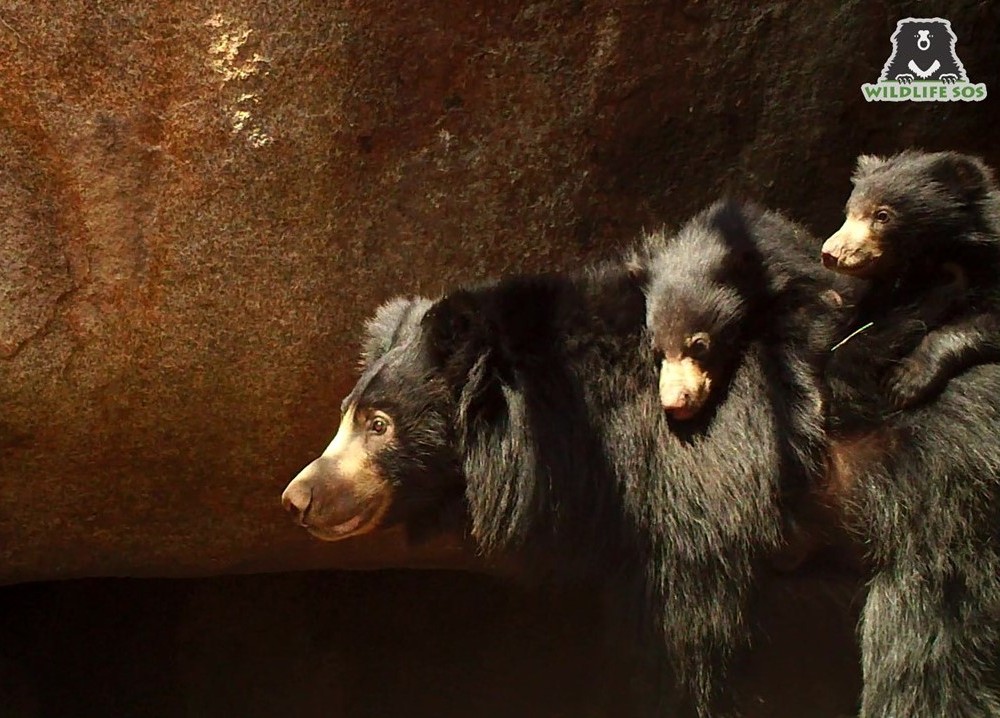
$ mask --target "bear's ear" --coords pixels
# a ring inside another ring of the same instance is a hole
[[[476,358],[490,349],[491,334],[482,297],[467,290],[456,290],[444,296],[428,310],[423,319],[432,361],[439,367],[452,368],[460,372],[467,370]]]
[[[366,337],[363,343],[361,361],[363,366],[370,366],[395,345],[404,340],[412,331],[430,305],[430,300],[423,298],[396,297],[380,306],[373,317],[366,322]]]
[[[934,179],[943,184],[948,190],[966,201],[974,201],[979,199],[989,192],[993,183],[992,177],[989,169],[982,161],[974,157],[957,153],[947,152],[937,157],[931,169]]]
[[[862,154],[858,156],[853,177],[855,180],[868,174],[875,169],[886,164],[887,159],[879,156]]]

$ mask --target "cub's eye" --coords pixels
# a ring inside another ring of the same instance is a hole
[[[711,342],[708,333],[700,332],[693,335],[688,339],[687,346],[687,352],[688,356],[694,359],[700,359],[705,357],[709,351]]]
[[[368,427],[369,432],[376,435],[381,435],[385,434],[388,428],[388,423],[386,419],[380,416],[375,416],[370,421]]]
[[[890,220],[891,216],[889,212],[885,209],[881,209],[876,212],[874,217],[876,221],[881,224],[885,224]]]

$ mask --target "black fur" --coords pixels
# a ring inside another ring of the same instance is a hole
[[[392,303],[371,326],[364,375],[347,401],[384,410],[399,427],[396,451],[372,457],[398,484],[397,496],[431,496],[429,466],[446,486],[463,483],[472,536],[485,553],[514,549],[537,557],[559,577],[599,579],[620,599],[620,610],[644,628],[659,679],[658,704],[648,710],[661,716],[674,695],[667,677],[677,677],[690,707],[704,717],[728,711],[726,671],[752,631],[748,615],[760,561],[781,546],[787,426],[794,421],[798,395],[788,396],[788,378],[801,379],[796,358],[773,347],[751,331],[731,362],[726,387],[698,426],[675,427],[664,417],[658,399],[653,345],[646,329],[644,282],[647,268],[615,262],[575,274],[520,277],[452,292],[426,309],[421,304]],[[749,208],[755,230],[789,231],[784,221]],[[777,271],[771,280],[782,299],[769,300],[771,312],[798,291]],[[420,480],[411,485],[406,473],[412,469]],[[801,297],[817,300],[812,288]]]
[[[756,344],[764,357],[773,406],[783,437],[783,489],[797,494],[825,470],[825,391],[821,376],[832,345],[846,327],[859,294],[868,286],[865,282],[825,272],[815,260],[816,239],[803,228],[776,212],[768,211],[750,202],[719,201],[686,224],[673,238],[662,233],[649,236],[636,263],[648,267],[647,323],[655,351],[680,346],[684,337],[700,332],[713,338],[706,357],[699,362],[707,366],[715,384],[724,386],[734,366],[750,344]]]
[[[659,408],[652,351],[644,330],[645,308],[642,288],[633,275],[619,267],[606,267],[572,277],[516,278],[478,289],[453,292],[429,308],[414,339],[389,343],[390,349],[370,366],[350,399],[361,405],[377,405],[406,426],[431,422],[432,431],[400,433],[403,453],[417,452],[426,464],[455,467],[450,480],[465,482],[472,535],[485,552],[517,547],[557,558],[555,569],[561,576],[600,578],[626,592],[622,610],[642,609],[641,620],[659,637],[660,657],[668,659],[704,712],[718,687],[711,669],[724,664],[747,633],[745,603],[757,548],[775,546],[780,536],[774,477],[778,454],[774,420],[759,398],[767,393],[759,356],[752,354],[735,370],[728,399],[718,407],[713,425],[697,437],[672,433]],[[380,462],[401,462],[398,455],[375,457]]]
[[[449,388],[443,379],[426,376],[424,363],[414,360],[423,350],[422,321],[433,301],[419,298],[396,298],[382,306],[367,324],[367,336],[361,353],[362,374],[352,391],[342,402],[342,411],[352,404],[380,408],[393,417],[396,440],[377,456],[379,468],[395,489],[392,505],[381,524],[405,523],[411,536],[418,538],[452,525],[456,515],[464,515],[464,485],[460,479],[460,458],[455,451],[455,434],[448,415],[441,410],[450,397]]]
[[[704,583],[718,582],[712,592],[725,597],[731,613],[724,626],[698,629],[697,624],[677,624],[672,646],[677,655],[712,669],[690,669],[703,705],[713,712],[722,705],[717,687],[726,683],[728,663],[735,651],[746,646],[751,631],[744,618],[755,584],[754,561],[777,550],[780,532],[801,497],[826,471],[825,399],[821,374],[830,349],[850,315],[850,304],[864,283],[824,272],[814,258],[818,241],[796,223],[752,203],[719,201],[688,222],[674,237],[661,233],[648,237],[632,264],[646,284],[648,337],[654,354],[682,351],[683,339],[697,333],[711,336],[709,349],[694,358],[712,374],[713,398],[697,417],[672,426],[676,436],[685,437],[713,455],[701,457],[714,476],[700,475],[723,484],[734,478],[732,505],[753,505],[745,490],[755,484],[763,493],[757,497],[758,514],[744,518],[743,545],[723,540],[716,548],[721,563],[700,566]],[[714,452],[730,449],[750,459],[754,453],[749,443],[764,440],[768,458],[748,467],[753,480],[743,479]],[[636,509],[674,519],[658,496],[646,495]],[[736,434],[762,421],[769,425],[763,434],[740,444]],[[696,574],[676,569],[664,577],[676,582],[678,573],[690,581]],[[693,526],[682,532],[662,531],[664,540],[687,535]],[[705,649],[714,645],[721,649],[706,662]],[[713,501],[705,510],[726,513],[722,505]],[[693,594],[690,601],[702,601],[709,596]],[[688,641],[687,650],[676,650]]]
[[[854,179],[855,188],[847,205],[847,212],[871,220],[877,208],[887,210],[890,218],[884,223],[872,221],[872,230],[884,248],[883,266],[876,271],[872,291],[860,308],[859,327],[878,318],[873,334],[880,338],[875,344],[890,347],[882,356],[872,358],[884,373],[881,379],[889,394],[884,410],[907,408],[935,396],[951,377],[976,364],[1000,360],[1000,196],[990,170],[978,159],[955,153],[928,153],[908,151],[887,159],[861,157]],[[871,404],[878,391],[870,382],[852,382],[856,396],[840,405],[869,407],[869,416],[878,416],[879,407]]]
[[[861,158],[848,211],[858,211],[859,202],[891,209],[891,217],[881,233],[891,262],[874,276],[871,293],[861,302],[857,326],[871,326],[835,350],[827,370],[832,395],[831,424],[834,451],[846,476],[855,527],[868,544],[873,576],[862,620],[864,685],[861,718],[905,717],[910,718],[1000,716],[1000,365],[971,366],[996,358],[997,246],[998,201],[990,173],[978,160],[950,153],[931,154],[908,152],[891,159]],[[900,394],[931,398],[927,403],[900,402],[913,408],[899,411]],[[953,262],[965,277],[958,283],[941,267]]]

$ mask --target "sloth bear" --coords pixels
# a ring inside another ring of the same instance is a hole
[[[708,408],[680,426],[661,408],[653,343],[646,328],[645,270],[623,260],[567,275],[520,276],[450,292],[436,301],[399,298],[382,307],[370,323],[360,379],[343,404],[339,431],[327,450],[287,486],[282,501],[302,525],[321,538],[338,539],[402,523],[427,523],[461,494],[468,514],[469,533],[485,553],[511,549],[534,557],[557,578],[603,581],[624,615],[643,630],[659,704],[648,708],[650,715],[663,715],[678,682],[685,705],[702,717],[729,712],[728,670],[752,632],[749,615],[760,566],[781,547],[790,423],[801,396],[785,396],[791,376],[807,382],[798,365],[780,368],[783,355],[753,326],[743,334]],[[745,220],[731,207],[694,219],[692,233],[724,233],[748,223],[756,231],[772,221],[753,209]],[[769,301],[769,312],[785,305]]]
[[[924,335],[915,349],[886,376],[890,398],[895,408],[907,408],[940,392],[947,380],[972,365],[1000,359],[1000,284],[997,279],[1000,268],[1000,196],[990,170],[978,159],[954,153],[905,152],[889,159],[861,156],[854,179],[855,189],[848,201],[844,226],[826,241],[822,250],[824,264],[842,273],[873,278],[876,290],[865,302],[883,307],[894,305],[914,305],[910,325]]]
[[[847,495],[854,527],[867,544],[873,575],[862,618],[863,688],[861,718],[1000,715],[1000,365],[985,363],[997,359],[997,303],[1000,266],[1000,198],[989,170],[978,160],[960,154],[909,152],[887,159],[860,157],[844,226],[824,244],[824,263],[840,272],[869,276],[872,285],[858,305],[857,332],[834,351],[826,369],[830,392],[831,470]]]
[[[892,53],[883,68],[879,81],[895,81],[906,84],[918,81],[936,81],[948,83],[967,82],[966,72],[956,53],[957,38],[952,29],[948,20],[939,18],[908,18],[899,21],[891,39],[893,46]]]
[[[659,394],[664,410],[675,420],[687,421],[711,409],[711,402],[723,394],[729,375],[750,342],[759,342],[768,358],[769,385],[780,393],[773,405],[788,441],[785,473],[812,481],[825,469],[825,403],[821,374],[829,351],[849,316],[849,305],[865,284],[825,272],[814,262],[815,239],[805,229],[778,214],[748,202],[719,201],[686,224],[673,238],[661,233],[648,236],[640,255],[633,259],[634,267],[645,272],[647,284],[647,325],[659,363]]]

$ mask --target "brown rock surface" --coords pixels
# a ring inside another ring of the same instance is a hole
[[[977,151],[997,165],[995,94],[980,104],[866,105],[858,86],[877,77],[905,3],[567,2],[344,2],[192,0],[164,3],[5,0],[0,15],[0,582],[75,576],[207,574],[320,566],[462,564],[468,557],[458,547],[407,551],[392,535],[325,547],[290,525],[277,501],[285,482],[325,444],[352,373],[360,323],[382,299],[400,292],[435,293],[456,282],[507,271],[569,266],[618,246],[642,227],[684,218],[726,185],[746,189],[824,232],[837,226],[854,154],[914,144]],[[953,24],[969,76],[1000,94],[996,48],[1000,10],[991,4],[951,2],[936,9]]]

